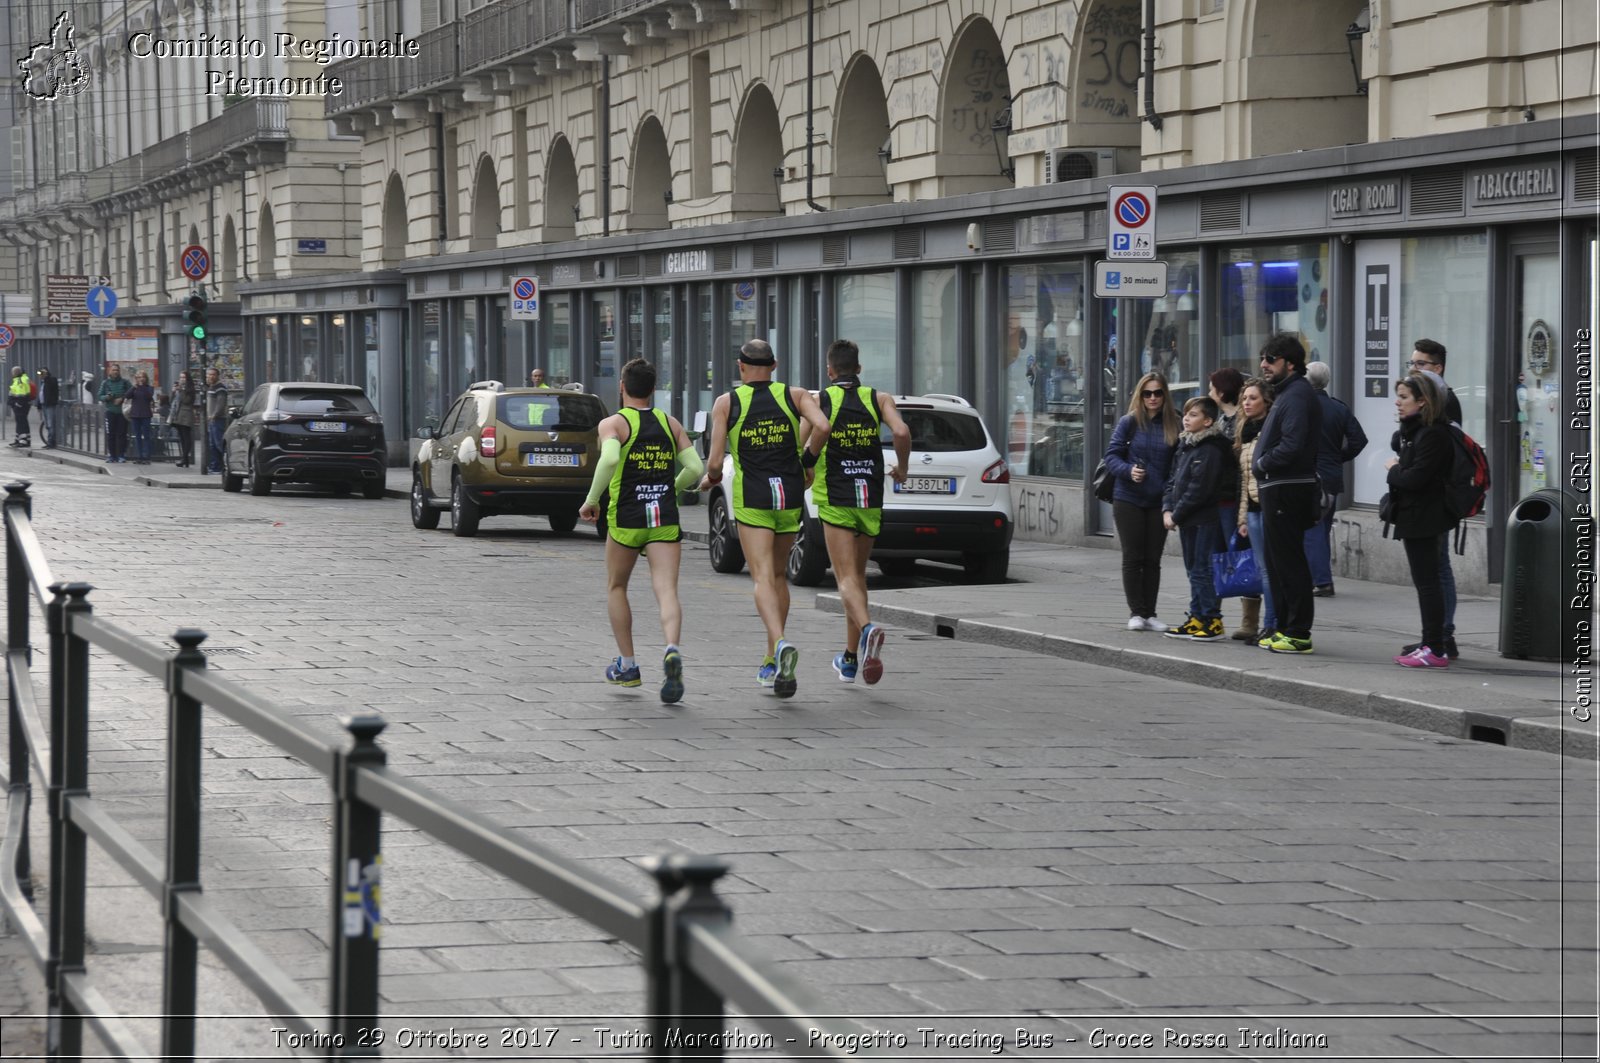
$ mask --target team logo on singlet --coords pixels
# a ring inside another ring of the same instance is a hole
[[[655,500],[645,503],[645,520],[647,528],[657,528],[662,526],[661,504]]]
[[[782,477],[772,477],[768,479],[772,502],[771,509],[782,510],[790,508],[787,502]]]
[[[854,479],[855,507],[865,509],[870,507],[869,481],[862,479]]]

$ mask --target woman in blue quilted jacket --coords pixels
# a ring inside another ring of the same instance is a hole
[[[1141,377],[1134,391],[1127,414],[1118,421],[1103,458],[1114,481],[1113,520],[1122,551],[1122,573],[1125,596],[1130,614],[1126,627],[1131,631],[1164,631],[1166,626],[1155,617],[1162,559],[1167,533],[1163,523],[1162,500],[1181,428],[1166,379],[1153,371]]]

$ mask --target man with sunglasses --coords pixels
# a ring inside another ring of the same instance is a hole
[[[1441,535],[1439,539],[1439,580],[1444,600],[1445,612],[1443,656],[1453,659],[1460,655],[1454,637],[1457,594],[1450,558],[1451,535]],[[1427,337],[1414,341],[1412,355],[1406,366],[1409,372],[1431,372],[1443,378],[1446,366],[1447,350],[1444,345]],[[1446,386],[1444,406],[1445,420],[1459,426],[1462,422],[1462,411],[1460,403],[1453,390]],[[1402,654],[1414,652],[1421,642],[1403,647]]]
[[[1278,333],[1269,338],[1259,354],[1262,374],[1272,387],[1274,399],[1257,439],[1252,466],[1261,500],[1266,559],[1279,631],[1264,634],[1258,645],[1274,653],[1313,653],[1311,631],[1314,618],[1313,577],[1303,549],[1304,535],[1320,518],[1321,490],[1315,468],[1322,431],[1322,411],[1311,383],[1306,379],[1306,351],[1294,334]]]

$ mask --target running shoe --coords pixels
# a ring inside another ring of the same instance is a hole
[[[606,669],[605,676],[608,683],[626,687],[637,687],[642,685],[642,679],[640,670],[637,664],[625,670],[621,664],[621,657],[616,657]]]
[[[1312,642],[1309,638],[1303,639],[1292,637],[1279,632],[1274,634],[1264,647],[1271,652],[1289,654],[1310,654],[1314,652]]]
[[[1394,663],[1403,667],[1414,668],[1448,668],[1450,663],[1448,657],[1437,655],[1427,646],[1421,646],[1413,652],[1393,658]]]
[[[833,669],[838,675],[840,681],[847,683],[853,683],[856,677],[858,668],[858,659],[854,653],[843,652],[835,655],[832,664]]]
[[[1145,631],[1145,623],[1144,618],[1135,615],[1130,617],[1127,623],[1127,629],[1130,631]]]
[[[1224,639],[1226,635],[1225,627],[1220,617],[1214,617],[1201,622],[1202,631],[1190,637],[1196,641],[1210,641]]]
[[[762,687],[770,689],[774,686],[778,672],[777,665],[774,659],[768,657],[758,669],[757,683]]]
[[[1264,627],[1259,638],[1256,642],[1257,647],[1264,650],[1270,649],[1271,643],[1279,635],[1275,628]]]
[[[1146,631],[1164,632],[1167,626],[1155,616],[1144,618],[1143,627]]]
[[[664,677],[660,691],[660,700],[666,704],[672,704],[681,700],[685,689],[682,677],[683,668],[681,652],[675,648],[668,648],[664,653],[662,662]],[[637,685],[638,671],[636,667],[633,671]]]
[[[797,681],[795,674],[798,663],[798,648],[785,640],[779,640],[775,648],[776,656],[776,677],[773,685],[775,697],[790,698],[797,692]]]
[[[1438,655],[1451,659],[1459,658],[1459,650],[1453,636],[1445,636],[1443,640],[1443,653]],[[1412,654],[1424,646],[1422,642],[1405,645],[1401,651],[1401,656]]]
[[[869,622],[862,629],[858,646],[857,656],[862,680],[869,685],[875,684],[881,679],[883,670],[881,655],[884,638],[884,633],[880,626]]]

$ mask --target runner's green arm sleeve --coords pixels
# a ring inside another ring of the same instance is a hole
[[[606,438],[601,445],[601,454],[596,466],[593,480],[585,504],[598,504],[600,498],[608,487],[621,457],[621,442],[614,438]]]
[[[690,490],[696,486],[704,472],[704,464],[698,453],[691,447],[678,452],[677,459],[680,469],[675,481],[675,487],[680,491]]]

